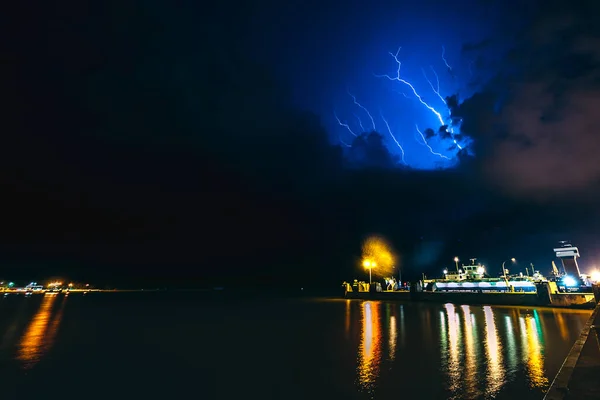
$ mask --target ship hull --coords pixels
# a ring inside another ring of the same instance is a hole
[[[499,292],[489,293],[461,292],[429,292],[388,291],[384,292],[348,292],[343,296],[348,299],[376,300],[393,301],[409,301],[479,305],[534,306],[540,306],[564,308],[591,309],[595,308],[596,302],[592,293],[564,293],[552,294],[544,296],[537,293],[503,293]]]

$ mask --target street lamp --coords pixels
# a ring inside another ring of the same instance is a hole
[[[369,283],[371,286],[372,282],[372,268],[376,267],[376,263],[373,261],[368,260],[364,260],[363,262],[363,266],[369,270]]]
[[[459,259],[458,257],[454,257],[454,261],[456,265],[456,269],[458,273],[459,271],[459,267],[458,265]]]
[[[511,261],[513,263],[517,262],[515,258],[510,258],[512,259],[506,260],[502,263],[502,265],[503,275],[506,282],[507,280],[506,273],[505,264],[507,261]]]

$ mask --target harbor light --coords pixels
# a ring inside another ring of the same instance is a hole
[[[376,262],[369,260],[364,260],[363,262],[363,266],[369,270],[369,283],[371,286],[372,282],[372,269],[376,267],[377,266]]]
[[[578,284],[576,280],[572,277],[570,276],[566,276],[563,278],[563,282],[565,286],[578,286]]]

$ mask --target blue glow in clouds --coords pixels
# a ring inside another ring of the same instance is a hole
[[[381,104],[374,105],[385,110],[380,112],[380,118],[386,127],[376,125],[375,119],[368,108],[374,101],[360,102],[361,95],[347,90],[351,100],[348,105],[354,109],[350,113],[350,120],[341,119],[334,113],[337,123],[343,130],[339,136],[339,141],[346,149],[351,150],[353,140],[362,133],[376,131],[384,137],[384,142],[389,151],[398,157],[398,166],[404,165],[416,169],[446,169],[456,166],[461,152],[470,152],[471,139],[460,133],[460,121],[452,121],[448,107],[446,97],[455,94],[456,78],[455,71],[447,60],[446,49],[442,45],[441,56],[437,56],[439,61],[438,69],[445,72],[440,76],[434,66],[429,64],[427,69],[419,65],[411,65],[412,76],[405,76],[400,57],[400,48],[395,52],[388,53],[396,64],[395,72],[391,74],[373,74],[374,79],[383,79],[390,82],[390,92],[395,93],[393,98],[382,97]],[[368,117],[372,124],[363,124],[364,117]],[[444,81],[453,83],[444,86]],[[419,69],[422,74],[415,74]],[[408,125],[409,120],[413,121]]]

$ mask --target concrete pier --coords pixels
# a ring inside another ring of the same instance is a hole
[[[600,334],[600,304],[595,309],[561,367],[545,397],[544,400],[583,400],[600,399],[600,339],[598,335]]]

